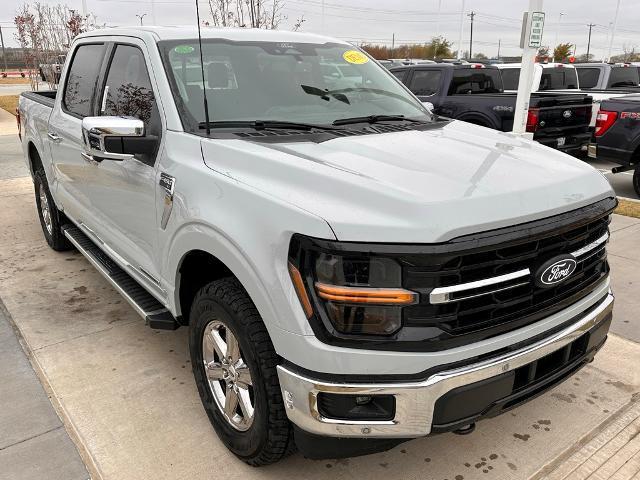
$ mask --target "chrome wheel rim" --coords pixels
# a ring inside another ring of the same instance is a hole
[[[50,236],[52,233],[52,221],[50,208],[48,200],[45,189],[41,182],[39,185],[39,195],[41,211],[44,224],[47,231]]]
[[[236,336],[224,323],[217,319],[208,323],[204,330],[202,342],[204,368],[207,380],[208,386],[218,408],[228,423],[236,430],[245,431],[250,428],[255,415],[253,383],[249,369],[243,358],[241,350]]]

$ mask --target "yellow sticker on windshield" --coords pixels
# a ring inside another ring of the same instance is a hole
[[[353,64],[362,64],[366,63],[370,60],[366,55],[359,51],[354,50],[350,50],[343,53],[343,57],[346,62]]]

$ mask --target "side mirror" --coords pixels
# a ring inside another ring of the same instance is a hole
[[[132,158],[135,154],[148,152],[148,144],[144,141],[145,130],[143,121],[132,117],[104,116],[86,117],[82,120],[82,135],[85,151],[82,157],[88,160],[100,161],[105,159],[110,160],[120,161]]]

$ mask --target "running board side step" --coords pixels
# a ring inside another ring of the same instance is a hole
[[[146,324],[153,329],[170,330],[176,330],[180,325],[168,309],[164,306],[132,277],[116,263],[102,250],[78,227],[71,225],[64,225],[62,229],[66,237],[111,284],[145,320]]]

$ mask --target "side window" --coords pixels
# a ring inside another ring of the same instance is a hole
[[[118,45],[113,56],[106,79],[105,88],[106,95],[102,100],[102,114],[110,116],[132,116],[144,121],[146,129],[150,128],[157,109],[155,100],[143,54],[139,48],[127,45]]]
[[[63,101],[63,107],[68,112],[83,117],[92,115],[92,105],[100,69],[105,48],[104,44],[89,44],[79,46],[75,52],[69,70],[65,86]]]
[[[588,89],[596,87],[599,77],[601,71],[597,68],[577,68],[580,87],[584,89]]]
[[[391,72],[397,79],[404,83],[404,79],[406,75],[407,70],[396,70]]]
[[[517,90],[518,88],[520,73],[520,68],[505,68],[500,70],[502,76],[503,86],[505,90]]]
[[[162,129],[159,113],[143,53],[138,47],[127,45],[117,45],[111,61],[106,79],[102,100],[101,115],[110,116],[128,116],[137,118],[143,121],[145,125],[145,137],[160,137]],[[155,151],[154,153],[135,156],[141,161],[153,164],[155,157]]]
[[[430,96],[436,94],[439,90],[442,76],[442,72],[439,70],[415,70],[411,80],[410,89],[416,96]]]

